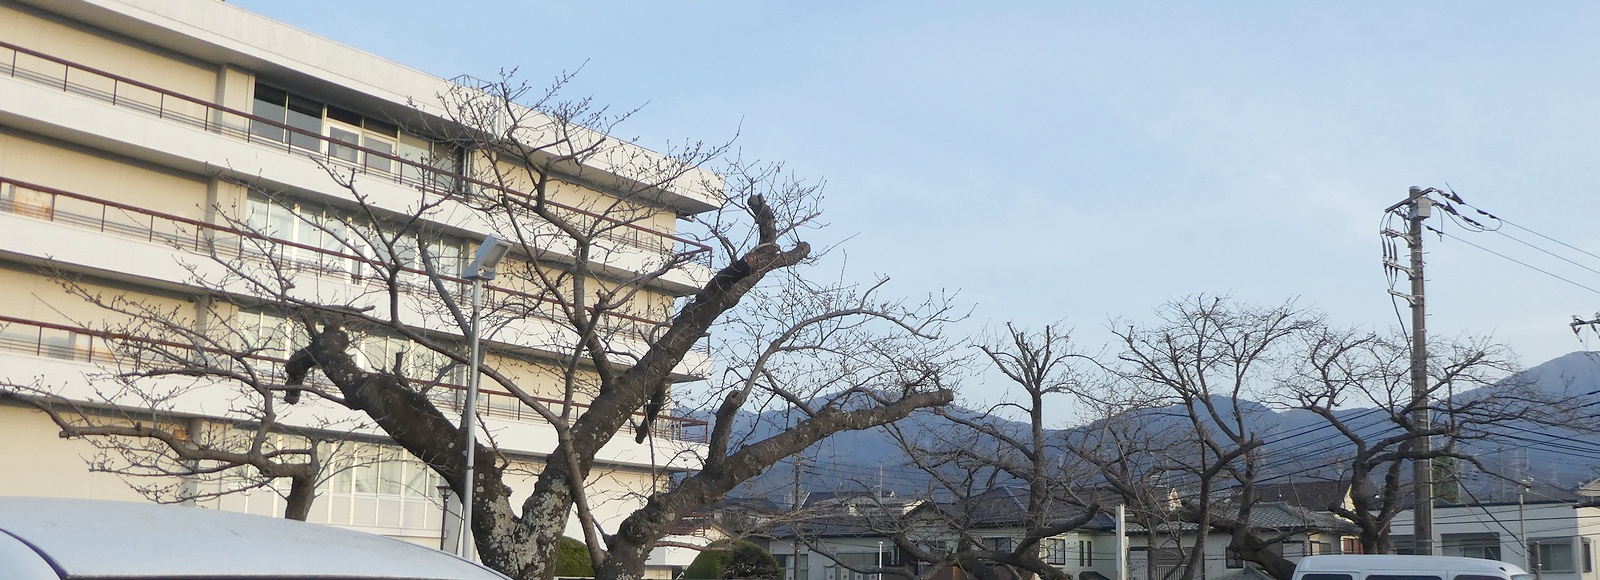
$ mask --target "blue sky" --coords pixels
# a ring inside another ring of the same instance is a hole
[[[1325,311],[1339,324],[1383,329],[1397,321],[1380,264],[1378,232],[1382,209],[1405,197],[1407,186],[1451,186],[1469,202],[1531,230],[1600,255],[1591,215],[1600,202],[1600,34],[1600,5],[1585,3],[1350,3],[718,2],[367,1],[235,0],[236,5],[443,77],[466,73],[489,79],[511,66],[539,83],[565,69],[585,67],[570,93],[621,108],[646,105],[620,132],[652,148],[686,138],[725,139],[738,130],[745,156],[784,161],[804,175],[828,180],[827,230],[812,237],[823,244],[846,238],[851,275],[891,274],[896,292],[913,295],[957,289],[976,311],[965,332],[1012,320],[1031,327],[1064,320],[1087,345],[1102,343],[1111,317],[1143,320],[1163,301],[1201,292],[1271,304],[1292,298]],[[1427,244],[1431,335],[1493,334],[1531,365],[1585,346],[1566,327],[1571,315],[1600,312],[1600,296],[1450,238],[1429,237]],[[1600,290],[1600,259],[1567,251],[1582,267],[1535,252],[1500,234],[1465,232],[1451,225],[1446,232]],[[1555,247],[1532,234],[1508,228],[1519,239]]]

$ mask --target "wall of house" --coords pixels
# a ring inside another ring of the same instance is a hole
[[[1564,503],[1530,503],[1519,509],[1518,505],[1452,506],[1435,508],[1434,520],[1435,542],[1439,554],[1491,558],[1522,566],[1543,580],[1596,580],[1597,557],[1594,553],[1600,543],[1600,508],[1575,506]],[[1412,514],[1408,511],[1400,513],[1391,528],[1403,534],[1412,528]],[[1526,543],[1537,543],[1544,552],[1543,558],[1530,556]]]
[[[1227,535],[1214,533],[1207,536],[1202,572],[1203,578],[1224,578],[1248,568],[1260,568],[1256,565],[1236,558],[1230,558],[1228,548],[1231,540]],[[1340,553],[1342,537],[1325,533],[1300,533],[1285,538],[1281,545],[1281,554],[1292,562],[1308,555]],[[1156,548],[1157,568],[1153,576],[1159,580],[1163,574],[1180,565],[1180,554],[1186,554],[1191,550],[1195,537],[1186,533],[1179,541],[1169,537],[1159,538]],[[1148,547],[1148,536],[1130,536],[1129,578],[1135,580],[1151,580],[1153,571],[1149,565],[1152,552]],[[1106,570],[1097,570],[1114,578],[1114,565]],[[1106,539],[1114,542],[1114,537]]]
[[[878,580],[875,575],[856,573],[839,564],[840,559],[851,562],[856,566],[876,566],[880,540],[886,564],[892,564],[894,547],[893,539],[878,537],[822,538],[820,551],[814,551],[803,543],[799,547],[805,573],[803,580]],[[1116,579],[1116,538],[1114,534],[1086,530],[1070,532],[1054,538],[1062,541],[1064,550],[1057,567],[1075,577],[1080,577],[1085,572],[1091,571]],[[1023,533],[1016,529],[977,530],[973,534],[981,538],[1012,538],[1014,542],[1021,539]],[[792,541],[779,539],[770,542],[769,551],[782,561],[795,550]],[[948,542],[952,546],[956,543],[953,537]],[[1048,554],[1040,554],[1049,562]]]

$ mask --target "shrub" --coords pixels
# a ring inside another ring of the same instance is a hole
[[[576,539],[561,537],[557,549],[554,575],[562,577],[575,577],[590,578],[594,577],[592,562],[586,544]]]
[[[775,558],[765,550],[750,542],[741,540],[739,541],[714,543],[707,549],[701,552],[685,571],[683,577],[688,580],[721,580],[744,579],[781,580],[783,576]]]

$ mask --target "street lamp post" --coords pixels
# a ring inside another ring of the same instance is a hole
[[[511,249],[510,243],[491,234],[486,236],[477,251],[473,261],[461,275],[471,282],[470,301],[471,314],[470,333],[470,366],[468,376],[468,386],[461,414],[461,430],[464,435],[465,464],[461,497],[462,512],[462,528],[458,553],[461,557],[471,559],[474,552],[472,525],[475,465],[476,431],[475,418],[480,377],[479,366],[481,361],[480,344],[480,298],[483,281],[495,279],[497,265]]]

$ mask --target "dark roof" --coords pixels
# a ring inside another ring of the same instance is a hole
[[[762,534],[775,539],[787,539],[797,536],[812,538],[830,538],[883,536],[890,535],[883,530],[890,526],[888,522],[861,516],[845,516],[786,523],[774,527]]]
[[[1325,512],[1304,508],[1283,502],[1258,502],[1251,508],[1250,523],[1253,528],[1289,533],[1312,531],[1334,532],[1348,535],[1359,534],[1359,530],[1354,524]],[[1198,526],[1190,522],[1181,521],[1174,521],[1161,525],[1168,532],[1180,531],[1191,532]],[[1133,534],[1145,534],[1149,531],[1137,522],[1129,521],[1129,532]],[[1218,508],[1224,510],[1233,509],[1225,505]]]
[[[788,507],[782,506],[768,498],[760,496],[740,497],[733,497],[729,496],[701,510],[702,512],[728,510],[771,514],[787,511]]]
[[[807,493],[802,506],[811,507],[819,504],[838,503],[847,503],[851,500],[866,500],[874,502],[892,500],[897,504],[902,503],[891,491],[880,495],[876,490],[855,490],[853,491],[817,491]]]
[[[1018,486],[999,486],[967,499],[940,502],[935,506],[925,506],[918,509],[936,509],[955,525],[968,528],[1002,528],[1026,526],[1030,518],[1028,489]],[[1045,508],[1044,524],[1049,525],[1083,517],[1092,506],[1073,500],[1057,499]],[[1102,510],[1096,512],[1090,520],[1082,527],[1092,529],[1115,529],[1114,518]],[[1107,503],[1100,507],[1110,506],[1115,503]]]
[[[1319,510],[1315,510],[1283,502],[1263,502],[1256,503],[1251,510],[1250,522],[1252,527],[1286,532],[1301,531],[1328,531],[1354,534],[1360,531],[1354,524]]]
[[[1257,501],[1272,502],[1280,502],[1317,511],[1327,511],[1332,506],[1344,504],[1348,494],[1348,485],[1340,481],[1294,481],[1278,483],[1258,484],[1254,487]]]

